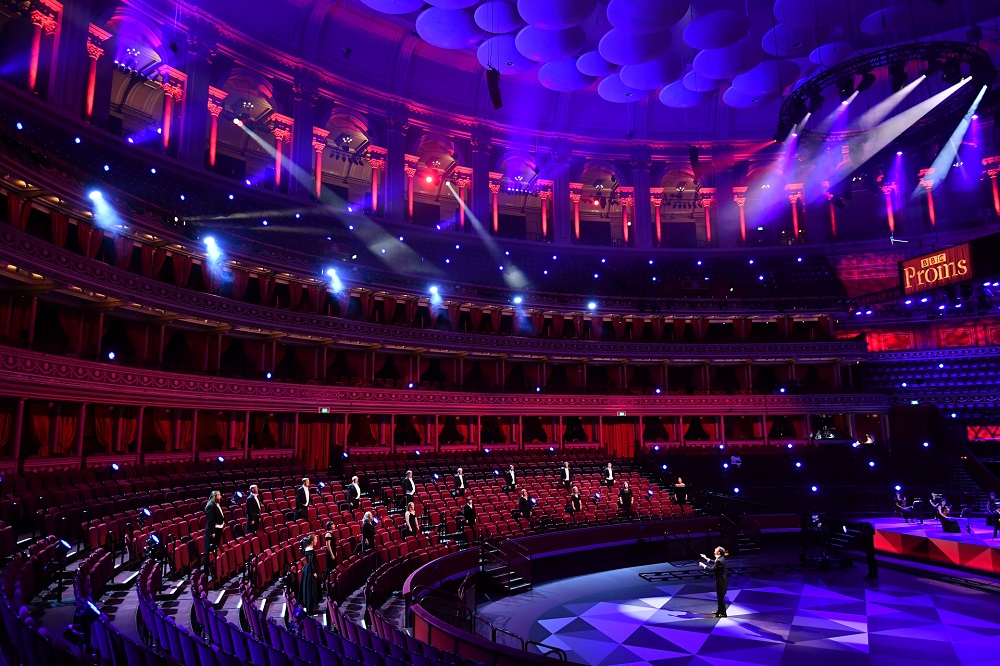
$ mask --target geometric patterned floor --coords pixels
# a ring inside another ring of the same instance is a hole
[[[576,592],[590,589],[589,593],[549,605],[524,633],[528,638],[565,649],[571,661],[598,666],[625,664],[711,664],[719,666],[741,664],[833,666],[918,664],[1000,664],[1000,599],[997,595],[939,583],[882,569],[880,581],[864,581],[861,569],[730,579],[728,619],[716,619],[710,615],[715,609],[714,586],[710,578],[691,582],[621,584],[621,577],[610,577],[611,585],[599,584],[603,573],[573,579]],[[531,614],[523,594],[520,613]]]

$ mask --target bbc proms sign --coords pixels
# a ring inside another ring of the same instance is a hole
[[[973,275],[973,263],[969,244],[965,243],[936,252],[905,260],[899,263],[901,285],[904,294],[909,295],[946,286],[971,279]]]

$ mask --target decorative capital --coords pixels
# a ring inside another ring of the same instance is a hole
[[[292,129],[294,126],[294,120],[288,116],[280,114],[273,114],[270,118],[270,126],[273,135],[278,142],[290,141],[292,134]]]
[[[97,45],[92,39],[88,38],[86,48],[89,59],[97,61],[102,57],[104,53],[104,49]]]
[[[710,207],[715,199],[716,193],[716,188],[702,188],[699,192],[701,199],[702,205],[706,208]]]
[[[327,148],[327,138],[331,131],[313,126],[313,133],[312,146],[317,153],[322,153]]]
[[[162,83],[162,91],[164,95],[171,98],[176,101],[182,101],[184,94],[183,86],[168,82]]]
[[[982,164],[991,179],[995,179],[1000,171],[1000,156],[990,156],[982,159]]]
[[[583,183],[569,183],[570,193],[570,198],[574,203],[579,202],[582,196]]]
[[[49,35],[54,34],[58,26],[58,23],[55,17],[43,11],[37,9],[31,12],[30,17],[31,23],[41,29],[45,34]]]
[[[207,107],[211,115],[215,117],[219,116],[224,108],[223,103],[228,95],[226,91],[210,86],[209,89],[209,98],[207,103]]]
[[[934,172],[934,168],[926,168],[928,169],[923,169],[918,172],[919,184],[927,189],[931,189],[935,183],[935,179],[933,178]]]
[[[387,149],[377,146],[372,145],[368,147],[366,154],[370,166],[373,170],[384,171],[387,165]]]
[[[748,188],[747,186],[738,186],[732,188],[733,194],[733,198],[737,205],[742,208],[745,204],[747,199],[746,195]]]
[[[488,187],[491,193],[495,195],[499,192],[501,188],[501,184],[498,182],[490,182]]]
[[[895,183],[888,183],[890,184],[882,185],[880,189],[886,197],[893,195],[896,192],[897,188]]]
[[[660,187],[661,188],[650,188],[650,198],[652,203],[658,208],[662,203],[664,191],[664,188]]]

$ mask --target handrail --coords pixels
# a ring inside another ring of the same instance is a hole
[[[491,628],[491,640],[496,643],[497,634],[498,632],[516,639],[520,644],[520,649],[525,650],[525,640],[518,635],[508,630],[498,627],[474,611],[472,615],[473,622],[480,622]],[[477,629],[475,633],[479,633]]]
[[[567,661],[568,659],[566,652],[562,649],[557,647],[548,645],[538,641],[527,641],[525,649],[529,646],[534,646],[546,657],[550,656],[554,654],[560,661]]]

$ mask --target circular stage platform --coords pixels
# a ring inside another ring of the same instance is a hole
[[[529,639],[564,649],[571,661],[596,666],[627,664],[729,665],[744,664],[835,666],[863,665],[890,666],[919,663],[950,664],[996,664],[1000,619],[996,612],[999,598],[995,593],[973,590],[884,569],[876,581],[864,580],[865,569],[763,573],[730,577],[728,619],[714,619],[715,602],[714,583],[709,577],[647,583],[639,573],[681,571],[666,564],[614,570],[539,585],[529,592],[480,606],[480,613],[497,625]]]

